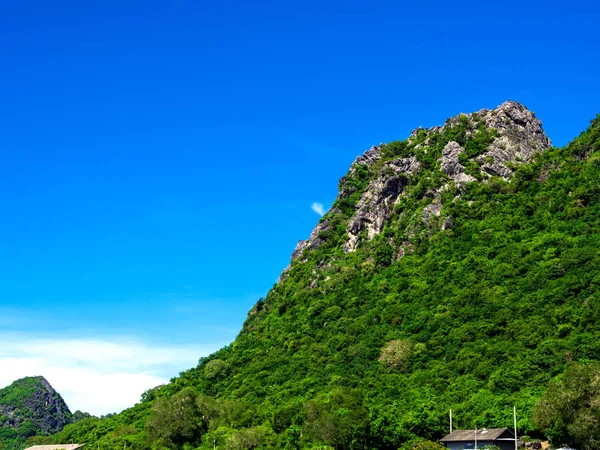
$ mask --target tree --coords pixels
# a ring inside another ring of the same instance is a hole
[[[561,379],[554,381],[549,384],[546,392],[534,407],[533,422],[557,445],[575,445],[584,450],[595,450],[600,449],[600,364],[596,363],[586,365],[574,362],[568,365]]]
[[[382,363],[394,369],[401,371],[409,371],[411,366],[413,347],[413,343],[409,340],[394,340],[387,343],[381,351],[379,359]]]
[[[401,448],[403,450],[443,450],[447,448],[444,445],[421,438],[417,438],[409,441],[404,444]]]
[[[202,420],[202,416],[196,401],[196,392],[191,388],[185,388],[170,398],[159,398],[153,406],[153,413],[149,418],[146,425],[149,436],[157,444],[171,447],[182,444],[186,442],[197,442],[206,427]]]
[[[256,448],[260,445],[264,432],[261,427],[254,427],[240,430],[233,433],[227,443],[227,450],[251,450]]]
[[[305,430],[307,434],[313,441],[330,445],[338,450],[357,449],[364,448],[368,427],[368,412],[363,404],[362,393],[358,390],[354,390],[343,388],[337,388],[326,396],[310,401],[305,404],[306,413]]]
[[[230,366],[227,362],[220,359],[214,359],[207,362],[204,368],[204,373],[207,379],[218,379],[223,377],[227,375],[230,370]]]

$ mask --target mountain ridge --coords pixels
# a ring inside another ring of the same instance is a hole
[[[419,140],[419,134],[438,134],[461,125],[466,121],[474,121],[478,124],[484,124],[485,129],[494,129],[498,131],[481,155],[477,155],[476,159],[481,165],[481,169],[489,176],[498,175],[508,180],[514,171],[506,163],[527,162],[536,154],[551,147],[551,142],[543,130],[541,122],[535,115],[520,103],[509,100],[492,110],[482,109],[475,113],[462,113],[447,119],[443,126],[434,126],[428,129],[418,127],[411,132],[407,142],[417,142],[415,148],[429,145],[431,139]],[[359,201],[356,212],[348,226],[349,239],[344,246],[345,251],[354,251],[359,232],[367,228],[369,238],[380,232],[389,212],[381,209],[377,211],[364,211],[371,200],[375,200],[375,206],[395,201],[402,192],[401,174],[409,176],[419,168],[419,163],[414,157],[401,159],[389,162],[384,169],[392,169],[394,173],[391,177],[383,171],[373,185]],[[465,168],[457,159],[466,151],[455,141],[448,141],[441,158],[441,170],[458,184],[463,185],[477,178],[465,173]],[[348,179],[354,177],[361,166],[371,166],[381,160],[386,144],[372,147],[363,154],[357,157],[350,167],[349,173],[340,180],[338,196],[332,208],[334,213],[339,211],[335,205],[353,193],[346,186]],[[317,247],[321,242],[317,236],[328,229],[328,212],[314,229],[309,239],[299,241],[292,254],[292,261],[299,258],[304,250]],[[466,137],[481,130],[470,130],[465,133]]]
[[[447,431],[447,410],[453,408],[456,427],[503,427],[512,424],[512,407],[517,406],[519,434],[545,435],[572,445],[582,442],[580,435],[554,423],[534,420],[534,409],[549,387],[575,364],[585,365],[597,360],[600,350],[600,253],[600,191],[596,185],[600,175],[600,117],[593,120],[589,128],[564,148],[553,148],[535,115],[516,102],[507,102],[494,109],[456,116],[442,126],[415,130],[408,139],[376,146],[357,158],[339,184],[339,196],[305,242],[293,251],[291,263],[265,298],[255,303],[235,341],[172,379],[170,384],[147,391],[139,404],[112,418],[90,418],[68,426],[50,440],[92,442],[101,447],[165,448],[382,449],[413,448],[415,438],[437,440]]]

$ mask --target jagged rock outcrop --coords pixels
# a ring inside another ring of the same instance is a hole
[[[356,206],[356,212],[350,221],[347,228],[348,238],[344,246],[344,251],[349,252],[354,251],[358,242],[360,233],[365,229],[369,240],[381,232],[384,224],[391,214],[393,209],[393,205],[407,184],[412,174],[419,170],[420,164],[413,156],[412,158],[400,158],[385,164],[378,177],[370,183]]]
[[[373,146],[362,155],[358,156],[353,163],[350,168],[348,175],[351,176],[355,173],[356,170],[359,165],[363,165],[367,166],[371,165],[380,159],[380,152],[382,145],[378,146]]]
[[[325,219],[316,226],[313,230],[308,240],[303,240],[299,241],[291,256],[292,260],[299,258],[304,250],[307,248],[313,249],[318,247],[322,242],[322,241],[319,235],[322,231],[326,230],[329,224],[329,220]]]
[[[494,110],[488,112],[482,117],[487,128],[497,128],[499,135],[490,146],[488,152],[478,158],[478,162],[482,163],[482,170],[492,175],[496,175],[508,178],[513,172],[505,163],[514,161],[527,162],[537,153],[551,147],[551,141],[543,131],[541,122],[533,113],[517,102],[507,101]],[[494,158],[492,163],[485,162],[488,157]]]
[[[380,159],[381,146],[373,146],[363,154],[358,156],[352,164],[347,175],[342,178],[339,183],[340,187],[337,198],[338,200],[347,197],[354,192],[345,184],[345,180],[353,176],[359,166],[370,166]],[[317,224],[311,233],[308,239],[299,241],[292,253],[290,260],[293,261],[299,259],[305,250],[310,250],[318,248],[323,242],[320,236],[321,232],[325,231],[329,228],[330,221],[326,218]],[[282,272],[278,280],[279,283],[284,279],[291,266],[289,264]],[[339,209],[334,208],[329,212],[336,214],[340,212]]]
[[[537,153],[551,147],[551,142],[543,130],[541,121],[530,111],[518,102],[508,100],[493,110],[483,109],[475,113],[462,115],[471,120],[481,121],[487,129],[497,129],[498,135],[488,147],[488,151],[476,158],[482,170],[490,175],[502,177],[506,179],[512,175],[513,171],[507,164],[513,162],[527,162]],[[455,126],[460,120],[461,114],[448,120],[444,127],[434,127],[434,132],[442,132],[446,126]]]
[[[444,147],[441,162],[440,170],[454,180],[458,185],[463,185],[476,179],[472,176],[464,173],[465,167],[459,163],[459,156],[464,150],[457,142],[451,141]]]
[[[441,137],[451,135],[449,131],[462,127],[466,141],[483,133],[490,138],[483,152],[478,152],[475,156],[467,157],[466,149],[458,142],[451,140],[446,141],[438,159],[439,169],[445,177],[460,188],[478,179],[485,183],[489,176],[499,176],[506,180],[510,178],[517,164],[530,161],[534,155],[550,147],[551,143],[543,130],[540,120],[530,111],[518,102],[508,101],[492,110],[482,109],[474,113],[457,115],[447,120],[444,125],[428,128],[418,127],[412,131],[406,143],[413,154],[420,152],[424,155],[433,150],[430,146]],[[347,237],[343,245],[344,252],[355,252],[362,235],[369,241],[380,233],[393,215],[394,206],[399,200],[410,181],[421,169],[419,158],[411,155],[382,163],[385,144],[372,147],[353,162],[347,175],[340,180],[340,187],[336,203],[356,193],[356,184],[346,182],[353,179],[361,168],[368,170],[377,177],[369,182],[347,223]],[[442,190],[448,188],[449,183],[427,191],[426,196],[433,199],[431,204],[423,209],[419,223],[431,224],[435,222],[442,229],[452,228],[452,217],[444,215],[440,195]],[[314,229],[308,240],[300,241],[292,254],[291,261],[299,259],[303,253],[319,247],[324,242],[320,235],[330,227],[329,213]],[[289,265],[280,276],[280,282],[289,270]],[[407,243],[403,242],[398,254],[402,254]],[[470,173],[465,166],[465,161],[470,164]],[[341,212],[334,208],[330,213],[335,214]]]
[[[303,252],[308,249],[309,250],[315,249],[323,243],[323,241],[320,236],[321,232],[325,231],[328,229],[330,221],[327,219],[320,221],[310,234],[309,239],[299,241],[296,246],[292,253],[290,262],[300,258]],[[278,282],[281,282],[286,276],[290,268],[289,264],[282,272],[279,277]]]
[[[28,377],[15,381],[9,386],[0,390],[0,427],[17,429],[30,422],[38,434],[47,434],[59,431],[72,420],[72,415],[68,407],[63,399],[43,376]]]

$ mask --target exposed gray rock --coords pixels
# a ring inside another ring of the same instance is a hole
[[[53,388],[43,376],[19,379],[5,389],[0,389],[0,418],[2,418],[1,427],[18,429],[23,423],[31,421],[37,432],[45,434],[57,432],[72,421],[72,415],[63,399]]]
[[[320,236],[321,232],[326,231],[328,228],[330,223],[329,219],[325,219],[318,223],[311,233],[308,240],[299,241],[296,247],[291,256],[292,261],[299,258],[301,256],[305,249],[315,249],[320,246],[323,242]]]
[[[482,170],[491,175],[500,176],[506,179],[512,175],[513,171],[506,163],[525,162],[530,161],[534,155],[552,146],[551,142],[543,130],[541,121],[531,112],[518,102],[508,101],[491,111],[483,110],[478,114],[488,128],[497,128],[499,135],[488,148],[487,152],[476,159],[481,165]],[[494,162],[488,162],[491,156]]]
[[[430,231],[436,229],[440,224],[440,220],[439,220],[442,216],[442,206],[441,196],[439,195],[434,198],[433,202],[424,208],[422,212],[423,221],[425,225]],[[453,224],[452,220],[450,216],[446,216],[441,223],[441,229],[443,230],[450,229]]]
[[[383,145],[378,146],[373,146],[363,154],[357,157],[350,167],[348,173],[339,180],[339,190],[337,198],[342,199],[350,195],[354,192],[354,188],[346,183],[348,179],[351,179],[355,174],[359,166],[364,166],[368,167],[372,165],[382,157],[380,151]]]
[[[310,234],[309,239],[299,241],[296,246],[292,253],[290,263],[282,272],[279,277],[278,282],[281,282],[285,277],[291,266],[291,262],[301,257],[305,249],[315,249],[320,246],[323,242],[320,236],[320,232],[327,230],[330,222],[326,219],[317,224],[317,225]]]
[[[414,129],[407,141],[412,148],[427,153],[433,134],[439,134],[450,128],[458,126],[467,118],[472,128],[467,131],[467,135],[475,133],[482,123],[487,129],[496,129],[498,133],[486,152],[475,159],[482,171],[490,175],[496,175],[508,179],[513,173],[515,164],[530,161],[534,155],[550,147],[551,143],[542,128],[541,123],[533,113],[517,102],[508,101],[492,110],[482,109],[475,113],[463,114],[448,119],[443,126],[435,126],[428,129],[421,127]],[[385,164],[375,180],[370,182],[356,205],[354,214],[349,220],[346,228],[348,237],[343,247],[344,252],[351,252],[355,250],[362,235],[369,240],[381,233],[386,223],[393,216],[393,208],[413,174],[421,168],[416,158],[399,158]],[[459,157],[464,150],[458,143],[453,141],[446,144],[442,153],[440,170],[458,185],[463,186],[467,183],[476,181],[476,178],[465,173],[465,167],[459,162]],[[356,192],[356,183],[347,183],[361,167],[368,167],[373,174],[373,165],[382,159],[382,145],[372,147],[353,162],[347,175],[340,180],[338,200],[346,198]],[[441,229],[448,229],[452,227],[452,218],[443,214],[440,195],[443,190],[452,187],[448,184],[439,188],[429,189],[424,196],[434,199],[432,203],[423,210],[423,219],[430,224],[434,218],[438,224],[442,217]],[[292,254],[292,261],[300,258],[302,254],[322,244],[321,233],[327,230],[330,222],[327,220],[319,223],[307,241],[300,241]],[[401,258],[410,244],[411,230],[407,230],[408,241],[401,244],[397,257]],[[423,142],[418,145],[414,142],[418,134],[423,130],[428,133]],[[280,281],[288,271],[289,265],[280,278]],[[340,211],[332,211],[327,214],[336,214]]]
[[[351,166],[350,172],[352,173],[353,168],[358,165],[371,165],[376,161],[380,159],[380,150],[383,145],[373,146],[363,154],[357,157]]]
[[[533,113],[517,102],[507,101],[494,110],[486,112],[482,117],[486,127],[495,128],[499,131],[499,135],[490,146],[488,151],[476,159],[482,164],[482,169],[489,174],[509,178],[514,171],[505,164],[508,162],[526,162],[531,160],[534,155],[546,149],[551,147],[551,142],[543,131],[541,122]],[[486,162],[489,158],[493,158],[493,162]]]
[[[432,203],[424,208],[422,214],[423,214],[423,218],[427,220],[433,217],[440,217],[441,215],[442,206],[441,202],[438,196]]]
[[[424,129],[422,126],[419,126],[419,127],[413,130],[412,131],[409,137],[409,140],[415,139],[420,131]]]
[[[453,225],[453,222],[451,217],[447,215],[442,224],[442,230],[444,230],[451,229]]]
[[[459,155],[465,150],[456,142],[452,141],[447,143],[443,151],[441,162],[441,170],[458,184],[462,185],[475,180],[475,178],[464,173],[464,167],[459,162]]]
[[[447,127],[453,127],[459,124],[462,115],[473,122],[481,120],[487,129],[498,129],[498,135],[488,148],[487,152],[476,158],[484,172],[494,176],[500,176],[507,179],[512,175],[513,171],[508,163],[529,162],[535,154],[551,147],[551,142],[543,130],[541,122],[534,114],[518,102],[512,101],[506,101],[495,109],[491,110],[483,109],[475,113],[461,114],[448,119],[443,127],[431,127],[430,132],[441,132]]]
[[[300,240],[297,244],[291,256],[291,260],[294,260],[300,257],[302,253],[309,245],[310,241],[308,240]]]
[[[347,227],[348,239],[344,245],[344,252],[354,251],[358,242],[360,232],[366,229],[368,240],[372,239],[375,235],[380,233],[385,222],[391,214],[395,202],[403,190],[412,174],[419,170],[420,165],[416,158],[399,158],[386,164],[380,172],[379,177],[370,183],[356,206],[356,212]]]
[[[339,185],[338,199],[351,195],[354,191],[346,188],[346,180],[354,175],[359,166],[370,166],[381,158],[380,151],[383,145],[383,142],[378,146],[373,146],[362,154],[357,157],[350,167],[348,174],[341,178]],[[318,223],[311,233],[308,239],[299,241],[291,255],[290,264],[283,270],[278,279],[278,283],[284,280],[291,266],[291,262],[300,258],[304,251],[318,248],[323,242],[319,235],[322,231],[326,231],[330,223],[327,219]],[[335,209],[329,212],[336,214],[341,211]]]

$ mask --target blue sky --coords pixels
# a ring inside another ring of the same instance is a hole
[[[21,375],[43,373],[65,395],[73,408],[104,414],[135,402],[141,391],[195,364],[198,358],[232,341],[252,304],[272,286],[298,240],[307,237],[320,216],[310,208],[316,201],[327,209],[335,199],[337,183],[355,157],[374,144],[407,137],[413,127],[440,125],[448,116],[496,106],[509,98],[521,102],[537,113],[554,144],[563,145],[579,133],[600,110],[599,5],[592,1],[470,2],[314,1],[290,2],[191,1],[17,2],[0,2],[0,206],[0,343],[0,386]],[[93,399],[85,383],[74,387],[73,379],[105,380],[106,389]],[[115,383],[132,393],[113,395]]]

